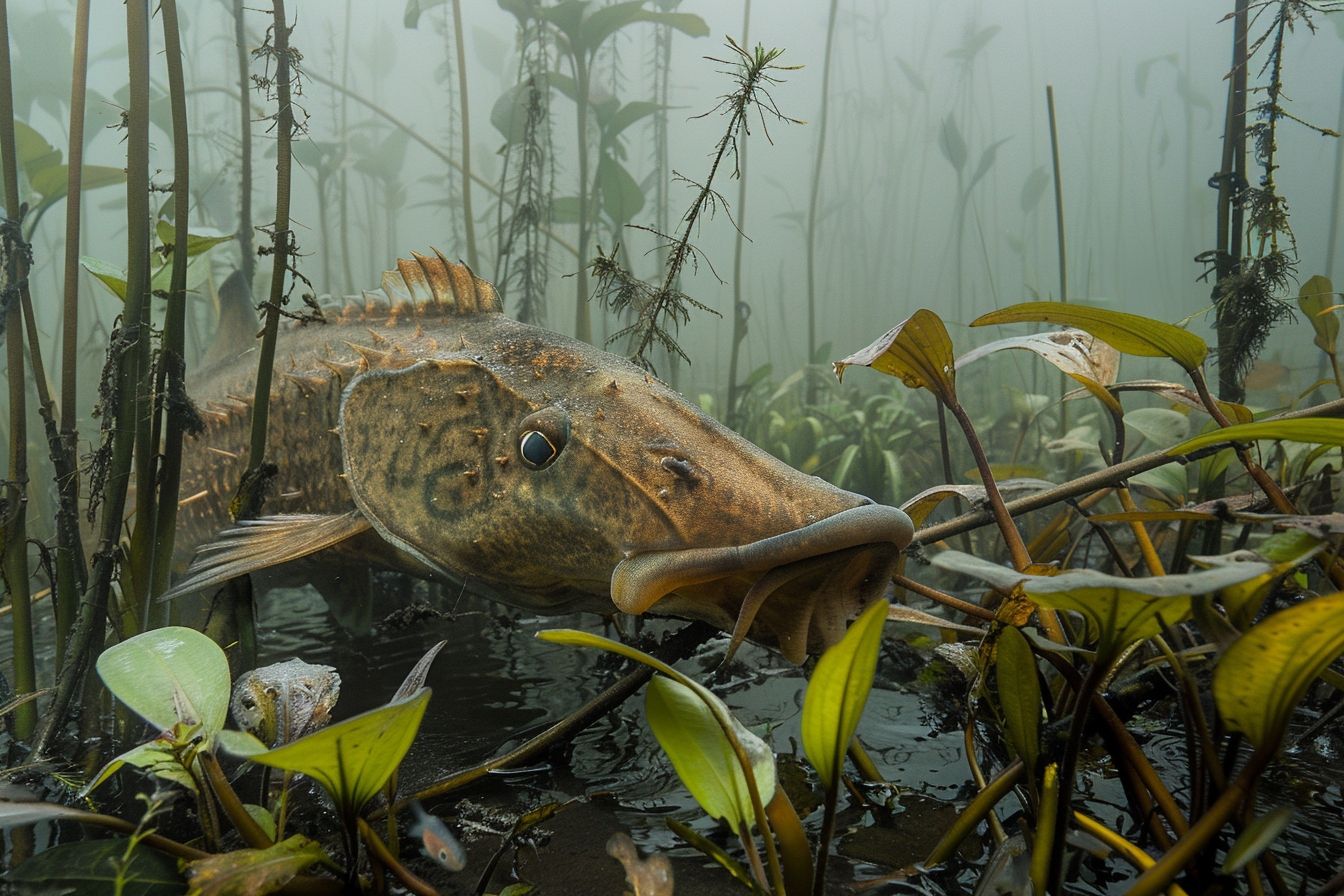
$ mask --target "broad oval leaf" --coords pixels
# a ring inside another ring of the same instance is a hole
[[[962,171],[968,159],[968,148],[951,112],[940,125],[937,142],[939,149],[956,171]]]
[[[1229,727],[1246,735],[1261,750],[1275,750],[1287,727],[1290,716],[1312,682],[1344,649],[1344,591],[1319,597],[1275,613],[1246,632],[1224,653],[1215,671],[1211,687],[1220,716]]]
[[[949,405],[955,403],[955,365],[952,342],[942,321],[936,313],[926,309],[921,309],[868,346],[833,364],[837,378],[842,380],[844,371],[849,366],[866,366],[900,378],[908,388],[927,388]]]
[[[1199,369],[1208,351],[1208,345],[1199,337],[1174,325],[1137,315],[1080,305],[1050,302],[1032,302],[1018,304],[986,314],[972,322],[971,326],[1027,322],[1047,322],[1082,329],[1103,340],[1122,353],[1153,357],[1169,357],[1188,370]]]
[[[602,154],[598,166],[598,179],[601,189],[603,209],[616,224],[626,224],[645,206],[645,197],[638,184],[623,165],[609,154]]]
[[[1270,420],[1234,425],[1198,435],[1168,450],[1166,454],[1173,455],[1186,454],[1208,446],[1226,442],[1249,442],[1259,440],[1294,441],[1332,445],[1344,445],[1344,420],[1314,417]]]
[[[723,820],[735,831],[752,828],[756,820],[749,789],[735,752],[713,712],[695,691],[670,678],[655,675],[647,687],[645,708],[650,728],[671,761],[679,777],[700,805],[711,817]],[[774,756],[769,746],[734,720],[735,735],[749,758],[762,805],[773,797],[775,786]]]
[[[804,750],[824,784],[829,787],[835,784],[872,686],[883,627],[889,606],[887,601],[879,600],[862,613],[838,643],[829,648],[818,661],[807,689],[801,721],[801,731]]]
[[[1334,355],[1339,328],[1338,318],[1333,309],[1335,295],[1331,281],[1324,276],[1316,275],[1303,284],[1299,291],[1298,300],[1299,305],[1315,332],[1314,344],[1327,354]]]
[[[410,696],[324,728],[274,750],[256,749],[262,743],[231,734],[220,741],[225,749],[262,764],[308,775],[325,787],[343,816],[355,815],[380,790],[395,771],[414,740],[431,694],[430,688],[423,688]]]
[[[1033,769],[1039,752],[1039,730],[1042,702],[1035,657],[1026,639],[1018,628],[1006,625],[999,635],[995,665],[999,702],[1009,743],[1026,764],[1028,770]]]
[[[200,725],[205,749],[210,749],[215,737],[224,726],[231,692],[231,681],[227,660],[221,648],[207,636],[193,629],[171,626],[142,633],[109,648],[100,655],[96,665],[98,673],[114,696],[156,728],[167,731],[180,722]]]

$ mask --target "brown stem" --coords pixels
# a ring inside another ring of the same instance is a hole
[[[397,877],[407,889],[418,896],[439,896],[438,891],[429,884],[406,868],[391,852],[388,847],[364,819],[360,818],[357,821],[359,832],[371,854]]]
[[[996,618],[993,611],[937,590],[901,575],[897,574],[892,577],[897,585],[927,598],[931,599],[971,616],[988,621],[992,621]]]
[[[958,402],[948,403],[948,409],[954,416],[962,428],[976,462],[993,516],[1000,529],[1012,557],[1015,570],[1024,571],[1031,565],[1030,555],[997,487],[988,459],[968,414]]]
[[[213,791],[225,813],[249,847],[263,849],[273,846],[274,842],[246,810],[221,768],[215,756],[208,752],[200,752],[198,757]]]

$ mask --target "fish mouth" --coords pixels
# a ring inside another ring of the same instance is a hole
[[[819,653],[842,637],[847,622],[883,593],[901,552],[914,536],[910,518],[898,508],[871,504],[853,507],[806,526],[743,545],[637,553],[619,562],[611,577],[611,600],[625,613],[640,614],[658,605],[659,612],[701,619],[732,633],[728,658],[746,637],[778,648],[788,661],[800,664],[809,652]]]

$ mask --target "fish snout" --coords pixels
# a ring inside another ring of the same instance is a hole
[[[808,652],[819,653],[841,636],[847,623],[884,592],[900,554],[913,537],[913,525],[904,511],[864,499],[851,507],[807,525],[744,544],[633,553],[616,566],[611,579],[611,596],[619,610],[639,614],[656,607],[661,612],[705,620],[733,633],[732,650],[746,637],[779,647],[789,660],[800,663]]]

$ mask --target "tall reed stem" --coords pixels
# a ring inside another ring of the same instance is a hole
[[[248,477],[257,474],[264,462],[271,386],[281,307],[285,298],[285,283],[294,246],[290,225],[291,171],[291,140],[295,123],[291,101],[291,58],[289,44],[289,29],[285,14],[284,0],[273,0],[273,57],[276,62],[275,80],[277,103],[277,187],[276,212],[273,227],[273,264],[270,296],[265,308],[265,324],[254,398],[250,451],[247,472]]]
[[[26,527],[27,471],[26,398],[25,392],[23,306],[20,295],[11,294],[5,316],[9,410],[9,461],[0,532],[3,543],[3,575],[13,610],[14,689],[17,696],[32,693],[36,688],[30,601]],[[19,235],[20,207],[13,108],[12,77],[6,0],[0,0],[0,149],[5,161],[3,175],[6,215],[13,223],[13,237],[6,240],[16,253],[27,253]],[[36,707],[31,701],[15,710],[15,732],[21,738],[29,737],[36,722]],[[26,297],[27,287],[25,282],[17,292]],[[14,268],[24,265],[24,261],[15,259]]]
[[[190,155],[186,103],[176,0],[160,0],[165,40],[165,49],[173,127],[174,169],[173,191],[174,209],[174,244],[171,276],[159,372],[166,424],[164,438],[154,557],[148,614],[152,626],[160,625],[165,607],[156,613],[156,598],[168,588],[170,582],[182,460],[183,436],[190,419],[187,408],[173,399],[185,396],[185,327],[188,230],[190,197],[189,186]]]
[[[86,101],[90,0],[78,0],[76,9],[68,149],[60,422],[60,452],[52,452],[59,498],[57,525],[58,543],[56,600],[55,604],[57,669],[64,665],[67,639],[76,619],[79,598],[87,587],[87,570],[77,513],[80,485],[76,461],[78,448],[77,379],[80,266],[79,262],[82,207],[82,165]]]
[[[1063,208],[1061,171],[1053,86],[1047,83],[1047,101],[1052,155],[1057,232],[1060,292],[1060,302],[1068,303],[1067,280],[1067,264],[1066,241]]]
[[[250,298],[253,289],[256,263],[256,257],[253,249],[251,111],[249,99],[251,92],[249,54],[243,19],[245,9],[244,0],[233,0],[234,34],[237,61],[240,104],[240,130],[239,221],[237,234],[241,267]]]
[[[839,0],[831,0],[827,27],[822,80],[822,96],[817,149],[808,208],[806,261],[808,284],[808,352],[807,363],[813,363],[817,347],[816,339],[815,263],[816,221],[818,200],[825,146],[828,112],[829,83],[834,32]],[[812,397],[812,388],[809,387],[809,403]]]
[[[452,0],[452,12],[454,21],[459,92],[461,112],[462,161],[461,167],[462,181],[462,199],[468,266],[474,269],[479,269],[471,192],[471,179],[470,134],[467,77],[461,9],[461,0]]]
[[[738,149],[738,164],[739,186],[736,220],[733,279],[734,311],[733,319],[734,323],[729,368],[727,403],[725,418],[731,427],[734,423],[737,412],[738,394],[737,376],[740,346],[747,334],[747,321],[749,317],[749,309],[742,300],[742,260],[745,240],[746,214],[747,140]],[[745,48],[749,46],[749,32],[751,5],[750,0],[745,0],[741,46]]]

